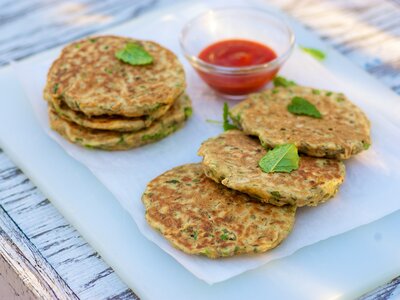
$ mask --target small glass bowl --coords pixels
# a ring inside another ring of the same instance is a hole
[[[180,45],[185,56],[200,76],[208,85],[227,98],[234,99],[242,99],[248,94],[260,90],[273,79],[283,64],[289,57],[294,47],[295,39],[293,32],[284,20],[276,13],[259,9],[236,7],[211,10],[198,16],[187,23],[182,30],[180,40]],[[242,67],[230,67],[220,66],[208,63],[198,57],[201,51],[213,43],[231,39],[240,39],[254,41],[265,45],[274,50],[277,56],[274,60],[264,64]]]

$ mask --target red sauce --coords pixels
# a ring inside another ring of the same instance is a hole
[[[217,42],[208,46],[199,54],[199,58],[208,63],[219,66],[230,67],[242,67],[253,66],[263,64],[274,60],[277,56],[275,52],[266,45],[252,41],[235,39]],[[248,74],[218,74],[199,71],[200,76],[212,87],[221,92],[232,95],[241,95],[256,91],[261,88],[274,77],[278,69],[264,71]]]

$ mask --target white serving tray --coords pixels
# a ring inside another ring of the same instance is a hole
[[[210,286],[194,277],[173,259],[141,235],[130,217],[107,190],[100,184],[88,170],[70,157],[41,130],[34,117],[30,106],[22,91],[12,71],[7,67],[0,71],[0,87],[2,94],[0,105],[0,145],[14,161],[53,203],[68,220],[102,256],[137,294],[144,299],[225,299],[312,299],[353,298],[400,274],[400,233],[400,211],[376,222],[341,235],[302,249],[292,256],[270,263],[261,268],[246,273],[222,283]],[[395,117],[396,111],[389,109],[399,100],[396,95],[334,51],[329,49],[297,23],[293,22],[293,27],[301,44],[322,49],[328,53],[328,59],[324,65],[337,76],[351,81],[353,85],[370,96],[374,95],[382,99],[382,103],[388,108],[385,113],[389,117]],[[167,17],[183,7],[174,6],[167,11],[158,12],[146,15],[111,31],[126,29],[132,26],[143,26],[155,18]],[[191,9],[200,11],[204,9],[201,3],[191,4]],[[29,60],[39,59],[39,55]]]

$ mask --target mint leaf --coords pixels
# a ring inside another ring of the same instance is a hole
[[[326,54],[320,50],[319,49],[311,48],[300,46],[300,49],[304,51],[306,53],[310,55],[316,59],[320,61],[322,61],[326,58]]]
[[[269,173],[274,172],[284,172],[289,173],[294,170],[297,170],[299,166],[299,157],[297,147],[293,144],[285,144],[277,146],[272,150],[268,151],[266,155],[262,157],[260,161],[259,160],[259,165],[263,172]]]
[[[223,127],[224,131],[232,130],[233,129],[237,129],[236,125],[230,124],[229,117],[229,107],[227,103],[225,101],[223,108]]]
[[[273,83],[275,87],[285,87],[296,86],[297,84],[293,81],[289,80],[284,77],[280,76],[278,76],[273,79]]]
[[[153,57],[140,45],[136,43],[127,43],[125,47],[125,48],[120,50],[115,53],[115,57],[120,60],[126,63],[133,65],[144,65],[151,64],[153,61]]]
[[[287,107],[288,111],[294,114],[299,115],[304,115],[316,118],[322,118],[321,114],[315,106],[305,99],[301,97],[297,96],[293,97],[291,102]]]

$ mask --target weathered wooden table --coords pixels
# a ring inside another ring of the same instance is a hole
[[[0,149],[0,299],[33,299],[37,298],[54,299],[133,299],[137,298],[101,258],[66,221],[51,204],[29,180],[7,157]],[[314,31],[324,40],[395,91],[400,94],[400,0],[271,0],[267,2],[279,6]],[[34,0],[28,1],[0,0],[0,66],[8,64],[11,60],[18,60],[77,38],[131,19],[150,10],[159,8],[181,0],[105,0],[101,1],[83,0]],[[393,299],[400,298],[400,277],[387,284],[363,296],[362,299]]]

